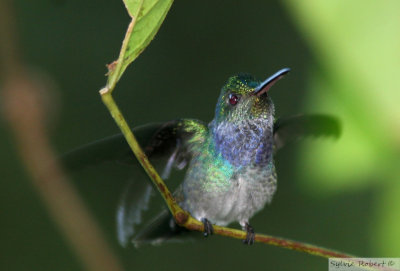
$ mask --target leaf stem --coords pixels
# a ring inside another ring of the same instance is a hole
[[[126,32],[122,45],[118,59],[115,64],[116,64],[115,67],[114,67],[109,70],[109,74],[107,83],[107,87],[108,91],[112,92],[115,88],[116,84],[122,75],[121,71],[122,65],[124,61],[125,55],[131,35],[136,24],[138,16],[143,5],[144,0],[141,0],[138,7],[137,11],[135,14],[131,15],[132,20],[131,21]]]

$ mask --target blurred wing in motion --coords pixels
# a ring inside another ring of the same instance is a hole
[[[319,114],[315,114],[311,115],[303,115],[295,116],[287,118],[279,119],[275,122],[274,126],[274,130],[275,152],[284,146],[289,143],[309,136],[316,137],[328,136],[336,138],[340,137],[341,130],[340,123],[335,117],[327,115]]]
[[[124,187],[118,203],[116,218],[118,239],[120,244],[125,247],[134,242],[135,246],[141,243],[159,243],[163,241],[175,241],[179,240],[178,236],[186,230],[176,226],[160,197],[150,198],[154,193],[152,184],[135,158],[122,135],[116,135],[108,138],[91,143],[65,154],[62,158],[64,165],[69,169],[75,171],[91,168],[101,171],[105,164],[112,164],[112,171],[119,175],[124,171],[128,170],[127,175],[128,182]],[[134,134],[151,162],[164,179],[168,179],[167,185],[173,192],[183,180],[183,172],[179,173],[173,169],[183,170],[192,157],[191,150],[193,145],[200,144],[207,129],[205,125],[199,121],[190,119],[184,119],[165,123],[144,125],[133,129]],[[117,181],[109,180],[109,184]]]
[[[93,166],[97,167],[98,166],[108,162],[115,163],[114,162],[134,165],[134,157],[123,135],[121,134],[117,134],[82,146],[65,153],[61,158],[64,166],[68,169],[73,170],[81,170]],[[163,127],[164,123],[156,123],[152,124],[149,124],[137,127],[132,130],[137,140],[142,147],[148,145],[156,132]]]
[[[148,210],[150,198],[153,192],[153,186],[144,180],[141,182],[129,181],[121,196],[120,203],[118,204],[116,216],[117,232],[118,241],[123,247],[127,247],[129,245],[131,237],[135,234],[134,228],[142,223],[142,212]]]
[[[161,212],[150,220],[145,223],[142,228],[130,241],[137,248],[146,244],[159,245],[166,242],[170,243],[173,242],[182,242],[190,240],[194,240],[196,237],[201,239],[202,235],[200,234],[196,234],[196,232],[190,231],[183,227],[178,226],[175,222],[170,213],[165,207]]]

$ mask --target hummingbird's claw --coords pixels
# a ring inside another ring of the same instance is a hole
[[[246,239],[243,240],[243,243],[247,245],[251,245],[254,244],[255,240],[255,233],[253,227],[251,226],[247,223],[245,223],[244,231],[245,230],[247,232]]]
[[[212,223],[207,219],[205,218],[203,218],[202,221],[204,225],[204,234],[203,232],[204,237],[209,237],[207,236],[212,235],[214,230],[213,229]]]

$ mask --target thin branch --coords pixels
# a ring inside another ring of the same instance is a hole
[[[141,0],[138,6],[137,12],[136,13],[131,15],[132,20],[131,21],[126,32],[120,52],[119,56],[117,61],[114,62],[114,65],[109,65],[109,70],[108,74],[109,74],[107,85],[107,91],[108,91],[112,92],[114,89],[116,84],[122,75],[121,71],[129,41],[132,34],[138,18],[140,11],[142,8],[144,0]]]

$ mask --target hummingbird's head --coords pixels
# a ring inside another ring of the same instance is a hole
[[[270,120],[271,124],[272,124],[274,116],[274,105],[267,92],[273,84],[291,70],[286,68],[279,71],[265,80],[266,81],[260,81],[248,74],[240,74],[230,77],[227,82],[223,87],[217,104],[216,111],[215,120],[217,123],[222,121],[233,122],[237,122],[256,119],[263,119]]]
[[[217,105],[215,119],[208,125],[211,131],[214,144],[218,154],[235,166],[243,166],[249,164],[266,164],[270,163],[272,158],[274,110],[274,105],[267,92],[273,84],[289,71],[289,69],[283,69],[263,81],[256,80],[253,76],[246,74],[240,74],[229,78],[227,83],[223,87]]]

